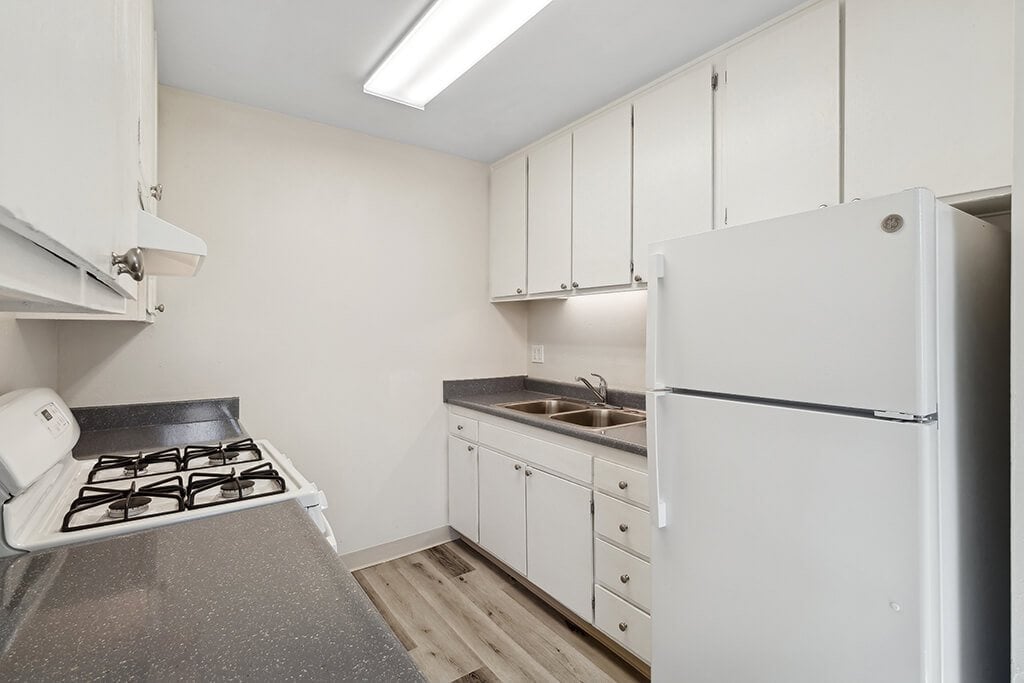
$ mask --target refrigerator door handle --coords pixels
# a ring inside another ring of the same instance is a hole
[[[647,439],[648,479],[650,490],[651,512],[655,528],[664,528],[667,524],[666,504],[663,498],[660,484],[658,430],[657,426],[659,409],[659,404],[669,392],[663,391],[648,391],[646,395],[647,421]]]
[[[648,294],[648,308],[646,338],[647,344],[646,387],[653,389],[659,389],[665,386],[657,382],[658,372],[658,335],[659,301],[661,282],[665,275],[664,253],[651,253],[649,257]]]

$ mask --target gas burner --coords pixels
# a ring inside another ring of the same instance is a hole
[[[237,479],[226,482],[220,486],[222,498],[236,499],[245,497],[251,494],[255,487],[255,482],[250,479]]]
[[[108,505],[107,516],[116,519],[128,519],[139,516],[148,510],[151,498],[139,495],[125,498],[116,501]]]
[[[258,461],[262,459],[262,454],[258,446],[250,438],[226,444],[222,443],[205,446],[189,446],[185,448],[183,461],[184,469],[196,469]]]
[[[99,458],[89,473],[87,479],[87,483],[103,483],[145,476],[152,474],[167,474],[176,472],[182,469],[180,450],[176,448],[172,448],[145,454],[140,451],[137,455],[121,456],[103,456]]]
[[[186,493],[179,476],[174,476],[136,488],[134,481],[128,488],[110,488],[95,486],[85,486],[80,489],[79,495],[72,503],[62,522],[61,531],[66,532],[120,523],[135,519],[147,518],[184,511],[186,507],[185,497]]]
[[[269,462],[237,472],[234,467],[228,474],[218,473],[196,472],[189,476],[187,488],[187,505],[190,510],[282,493],[287,489],[285,481]]]

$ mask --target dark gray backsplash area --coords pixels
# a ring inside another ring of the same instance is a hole
[[[212,443],[242,439],[247,435],[239,420],[240,401],[237,397],[153,403],[144,403],[70,408],[83,431],[73,453],[76,458],[87,459],[101,455],[185,445]]]

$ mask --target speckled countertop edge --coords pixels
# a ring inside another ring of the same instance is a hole
[[[646,440],[646,425],[628,425],[608,430],[612,434],[606,434],[581,428],[545,417],[516,411],[501,407],[499,404],[556,397],[564,395],[522,389],[518,390],[448,398],[447,403],[502,418],[632,453],[646,457],[647,453]]]

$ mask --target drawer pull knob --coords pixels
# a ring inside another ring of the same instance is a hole
[[[625,490],[628,486],[628,482],[624,481],[619,481],[618,486],[620,490]]]
[[[624,533],[628,531],[628,525],[624,523],[621,523],[618,528],[619,528],[620,532]]]
[[[628,574],[624,574],[619,577],[621,583],[625,584],[629,582],[630,578]]]
[[[462,431],[464,428],[464,426],[460,424],[458,425],[457,426],[457,430]]]
[[[523,290],[521,288],[517,288],[516,290],[516,294],[522,294]]]
[[[472,452],[474,450],[473,447],[474,446],[467,446],[467,451],[468,451]]]
[[[618,625],[619,630],[623,632],[627,631],[628,625],[626,622],[620,622]]]
[[[515,464],[514,466],[514,470],[518,471],[520,470],[522,466],[519,464]]]
[[[531,470],[527,469],[525,472],[525,475],[528,476],[532,476],[533,472]]]

